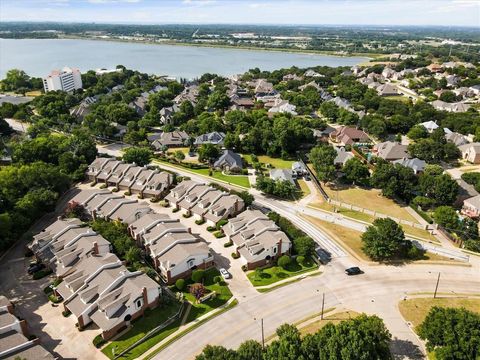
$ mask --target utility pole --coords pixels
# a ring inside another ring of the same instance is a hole
[[[439,284],[440,276],[441,273],[439,271],[438,275],[434,294],[434,300],[436,297]]]
[[[326,293],[322,293],[322,303],[321,316],[321,320],[323,320],[324,310],[325,294]]]
[[[264,325],[263,318],[261,318],[261,325],[262,341],[262,348],[263,350],[265,345],[264,340]]]

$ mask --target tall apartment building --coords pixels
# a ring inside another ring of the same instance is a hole
[[[62,70],[53,70],[43,81],[45,92],[52,91],[57,91],[59,90],[69,92],[78,89],[82,89],[82,83],[80,71],[77,69],[73,69],[65,66]]]

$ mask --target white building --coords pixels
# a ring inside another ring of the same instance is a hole
[[[63,91],[70,92],[74,90],[82,88],[82,81],[80,71],[77,69],[73,69],[65,66],[62,70],[53,70],[43,81],[45,92],[52,91]]]

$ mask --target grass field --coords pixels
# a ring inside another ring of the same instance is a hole
[[[413,222],[417,222],[417,220],[402,206],[390,199],[381,195],[381,191],[377,189],[365,189],[357,187],[353,187],[343,188],[338,191],[327,186],[323,186],[330,198],[353,205],[367,209],[372,211],[376,211],[383,214]]]
[[[105,355],[111,359],[113,359],[113,349],[115,349],[115,353],[118,354],[123,350],[127,348],[140,339],[148,332],[161,324],[178,311],[180,304],[177,302],[173,302],[168,305],[162,305],[153,310],[143,317],[134,322],[132,329],[121,336],[116,340],[111,342],[101,350]],[[122,357],[122,359],[133,359],[137,358],[151,347],[165,338],[178,329],[180,325],[180,320],[177,320],[143,343],[133,349]]]
[[[263,155],[259,155],[258,158],[259,162],[265,164],[265,165],[270,164],[273,168],[277,168],[281,169],[284,168],[291,169],[291,165],[297,160],[284,160],[280,158],[273,158],[269,156]],[[252,163],[251,159],[251,155],[243,154],[241,156],[251,164]]]
[[[371,261],[367,255],[362,250],[361,232],[325,221],[323,221],[317,218],[309,216],[304,216],[312,223],[326,232],[338,242],[345,245],[352,254],[358,258],[365,261]],[[425,253],[424,258],[420,260],[416,260],[416,262],[436,262],[440,261],[454,264],[458,264],[460,262],[438,255],[429,253]]]
[[[438,298],[434,299],[432,298],[416,298],[408,299],[399,303],[399,309],[402,315],[407,321],[411,322],[414,327],[416,327],[422,323],[427,315],[430,309],[435,306],[444,307],[450,307],[459,308],[463,307],[473,312],[480,313],[480,298]]]
[[[173,148],[168,151],[172,156],[174,155],[176,151],[181,151],[185,156],[184,162],[195,163],[199,163],[198,158],[199,157],[195,157],[191,158],[188,156],[190,149],[189,147],[182,147],[178,148]]]
[[[313,334],[315,333],[329,323],[338,324],[339,322],[357,317],[360,314],[354,311],[348,310],[350,311],[345,311],[336,313],[328,316],[324,316],[324,320],[318,320],[310,323],[304,326],[299,325],[298,327],[301,335]]]
[[[220,274],[217,269],[211,269],[205,272],[204,284],[205,288],[211,292],[215,291],[216,295],[210,299],[198,304],[196,303],[193,295],[188,292],[187,287],[193,281],[187,281],[183,292],[185,297],[192,305],[190,312],[187,318],[187,323],[201,316],[226,303],[232,296],[232,294],[225,283],[218,284],[214,282],[214,277],[219,276]],[[178,291],[175,287],[171,290]]]
[[[360,212],[339,207],[334,207],[333,205],[326,203],[323,199],[319,199],[319,200],[309,204],[309,206],[323,210],[332,212],[336,210],[338,213],[350,218],[361,221],[371,223],[376,219],[371,215]],[[439,242],[429,231],[422,229],[417,228],[403,224],[401,224],[403,229],[406,234],[421,238],[430,241],[435,242]]]
[[[192,169],[180,166],[181,165],[172,164],[165,161],[159,160],[154,160],[160,167],[163,163],[168,165],[185,171],[202,175],[208,178],[211,178],[226,182],[231,184],[241,186],[246,188],[250,188],[250,183],[247,175],[225,175],[219,171],[214,171],[213,176],[209,176],[209,169]]]
[[[247,276],[251,283],[255,286],[264,286],[269,285],[282,280],[304,273],[315,270],[319,267],[310,259],[306,260],[304,264],[298,264],[292,258],[292,261],[285,269],[278,266],[274,266],[269,268],[264,269],[259,275],[254,271],[249,272]]]

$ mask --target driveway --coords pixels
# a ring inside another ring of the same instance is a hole
[[[7,296],[16,305],[15,312],[27,321],[30,332],[38,337],[44,347],[60,359],[74,359],[81,358],[106,360],[105,356],[93,346],[92,340],[100,332],[92,328],[79,332],[75,326],[75,321],[73,317],[66,318],[62,316],[63,305],[52,306],[42,290],[53,280],[48,278],[33,281],[26,271],[30,260],[24,257],[24,251],[27,241],[19,241],[0,258],[0,294]],[[38,232],[56,220],[58,215],[60,215],[68,202],[79,190],[74,188],[70,190],[60,199],[55,212],[44,216],[35,223],[30,230],[34,233]]]
[[[46,278],[39,280],[32,280],[26,271],[29,261],[23,256],[25,243],[20,242],[6,254],[0,262],[0,293],[10,298],[16,307],[14,312],[27,321],[30,332],[38,337],[44,347],[60,359],[105,359],[104,355],[92,345],[92,340],[100,331],[90,328],[79,332],[75,326],[75,320],[72,316],[67,318],[62,316],[63,304],[53,307],[43,292],[43,288],[53,280]]]

